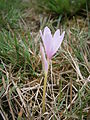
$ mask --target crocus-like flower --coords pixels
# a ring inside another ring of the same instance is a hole
[[[57,51],[59,48],[63,40],[65,32],[62,33],[62,35],[60,35],[60,30],[59,29],[57,30],[56,31],[53,37],[50,30],[48,27],[45,27],[44,30],[43,34],[41,30],[40,31],[41,36],[43,43],[44,44],[40,43],[40,49],[42,61],[43,67],[45,74],[44,84],[43,93],[43,98],[42,100],[43,102],[42,106],[43,110],[43,114],[45,111],[45,95],[46,89],[47,77],[49,65],[49,61]],[[46,60],[45,52],[46,52],[47,58]],[[44,53],[44,49],[45,47],[45,51]]]
[[[41,30],[40,29],[40,34],[44,45],[47,57],[47,59],[51,59],[55,53],[56,53],[60,46],[62,42],[64,37],[65,31],[60,35],[60,31],[58,28],[54,34],[54,36],[52,36],[50,29],[47,27],[45,27],[44,30],[43,34]]]

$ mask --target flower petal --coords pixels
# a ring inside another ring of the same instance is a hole
[[[52,42],[52,35],[50,29],[47,27],[44,28],[44,32],[43,35],[41,31],[40,30],[40,34],[42,38],[45,49],[48,59],[50,56],[50,51],[53,43]]]
[[[44,35],[49,34],[52,38],[52,35],[50,30],[47,26],[44,28],[44,32],[43,35],[46,36]]]
[[[48,63],[46,59],[44,49],[41,43],[40,44],[40,49],[42,61],[42,65],[43,65],[44,72],[48,72]]]
[[[55,38],[57,41],[57,39],[60,35],[60,30],[58,29],[57,28],[56,33],[55,31],[53,38],[54,36],[54,40]]]
[[[60,46],[62,42],[64,37],[65,31],[63,32],[61,36],[58,36],[59,32],[60,31],[55,31],[57,32],[54,36],[53,41],[53,45],[51,51],[51,57],[56,53]],[[57,36],[56,37],[56,35],[57,35]]]

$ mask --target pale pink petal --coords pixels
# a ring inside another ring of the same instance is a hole
[[[53,43],[52,42],[52,35],[50,29],[47,27],[44,28],[44,33],[42,34],[41,30],[40,32],[41,38],[42,38],[45,49],[48,59],[50,56],[50,51]]]
[[[64,37],[65,31],[64,31],[61,36],[56,35],[58,36],[54,35],[53,41],[53,44],[50,55],[51,55],[51,57],[55,54],[61,45],[62,42]]]
[[[40,49],[42,61],[42,65],[43,65],[44,72],[48,72],[48,63],[46,59],[44,49],[41,43],[40,44]]]
[[[57,28],[56,32],[55,32],[53,37],[54,39],[59,37],[60,35],[60,30],[58,29]]]
[[[59,29],[57,30],[56,31],[53,37],[52,36],[50,29],[47,27],[45,27],[44,30],[43,35],[41,30],[40,33],[45,49],[46,53],[48,59],[51,59],[54,54],[56,53],[60,46],[63,40],[65,32],[64,31],[60,37],[60,30]]]
[[[47,33],[52,37],[52,35],[50,29],[46,26],[44,29],[43,35],[45,36]]]

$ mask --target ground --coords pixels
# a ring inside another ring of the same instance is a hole
[[[87,14],[83,15],[76,15],[68,17],[64,16],[63,17],[45,13],[45,12],[42,13],[35,11],[35,9],[31,7],[25,7],[15,25],[10,23],[12,21],[7,22],[5,28],[1,26],[0,35],[0,99],[0,113],[3,119],[8,120],[39,120],[90,120],[90,41],[89,22]],[[43,30],[46,25],[51,29],[53,35],[58,28],[61,32],[65,31],[65,36],[62,44],[59,50],[54,56],[51,61],[47,81],[46,97],[45,102],[46,111],[44,114],[42,111],[42,102],[43,86],[44,76],[42,68],[42,64],[40,52],[40,44],[41,40],[39,30]]]

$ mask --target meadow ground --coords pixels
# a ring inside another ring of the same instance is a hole
[[[18,3],[16,3],[15,8],[13,5],[12,9],[1,7],[6,10],[0,13],[1,17],[0,18],[0,115],[0,119],[9,120],[90,120],[90,30],[89,15],[87,10],[84,15],[76,15],[72,17],[53,16],[44,12],[42,13],[35,11],[34,8],[22,4],[18,10]],[[41,40],[39,30],[43,30],[45,26],[49,27],[53,33],[59,28],[61,32],[65,31],[65,36],[61,47],[52,59],[50,65],[48,77],[47,82],[46,97],[46,101],[45,105],[46,107],[46,111],[43,115],[42,110],[42,103],[43,85],[44,75],[42,69],[42,64],[40,54],[40,42]],[[7,11],[7,14],[4,13]]]

